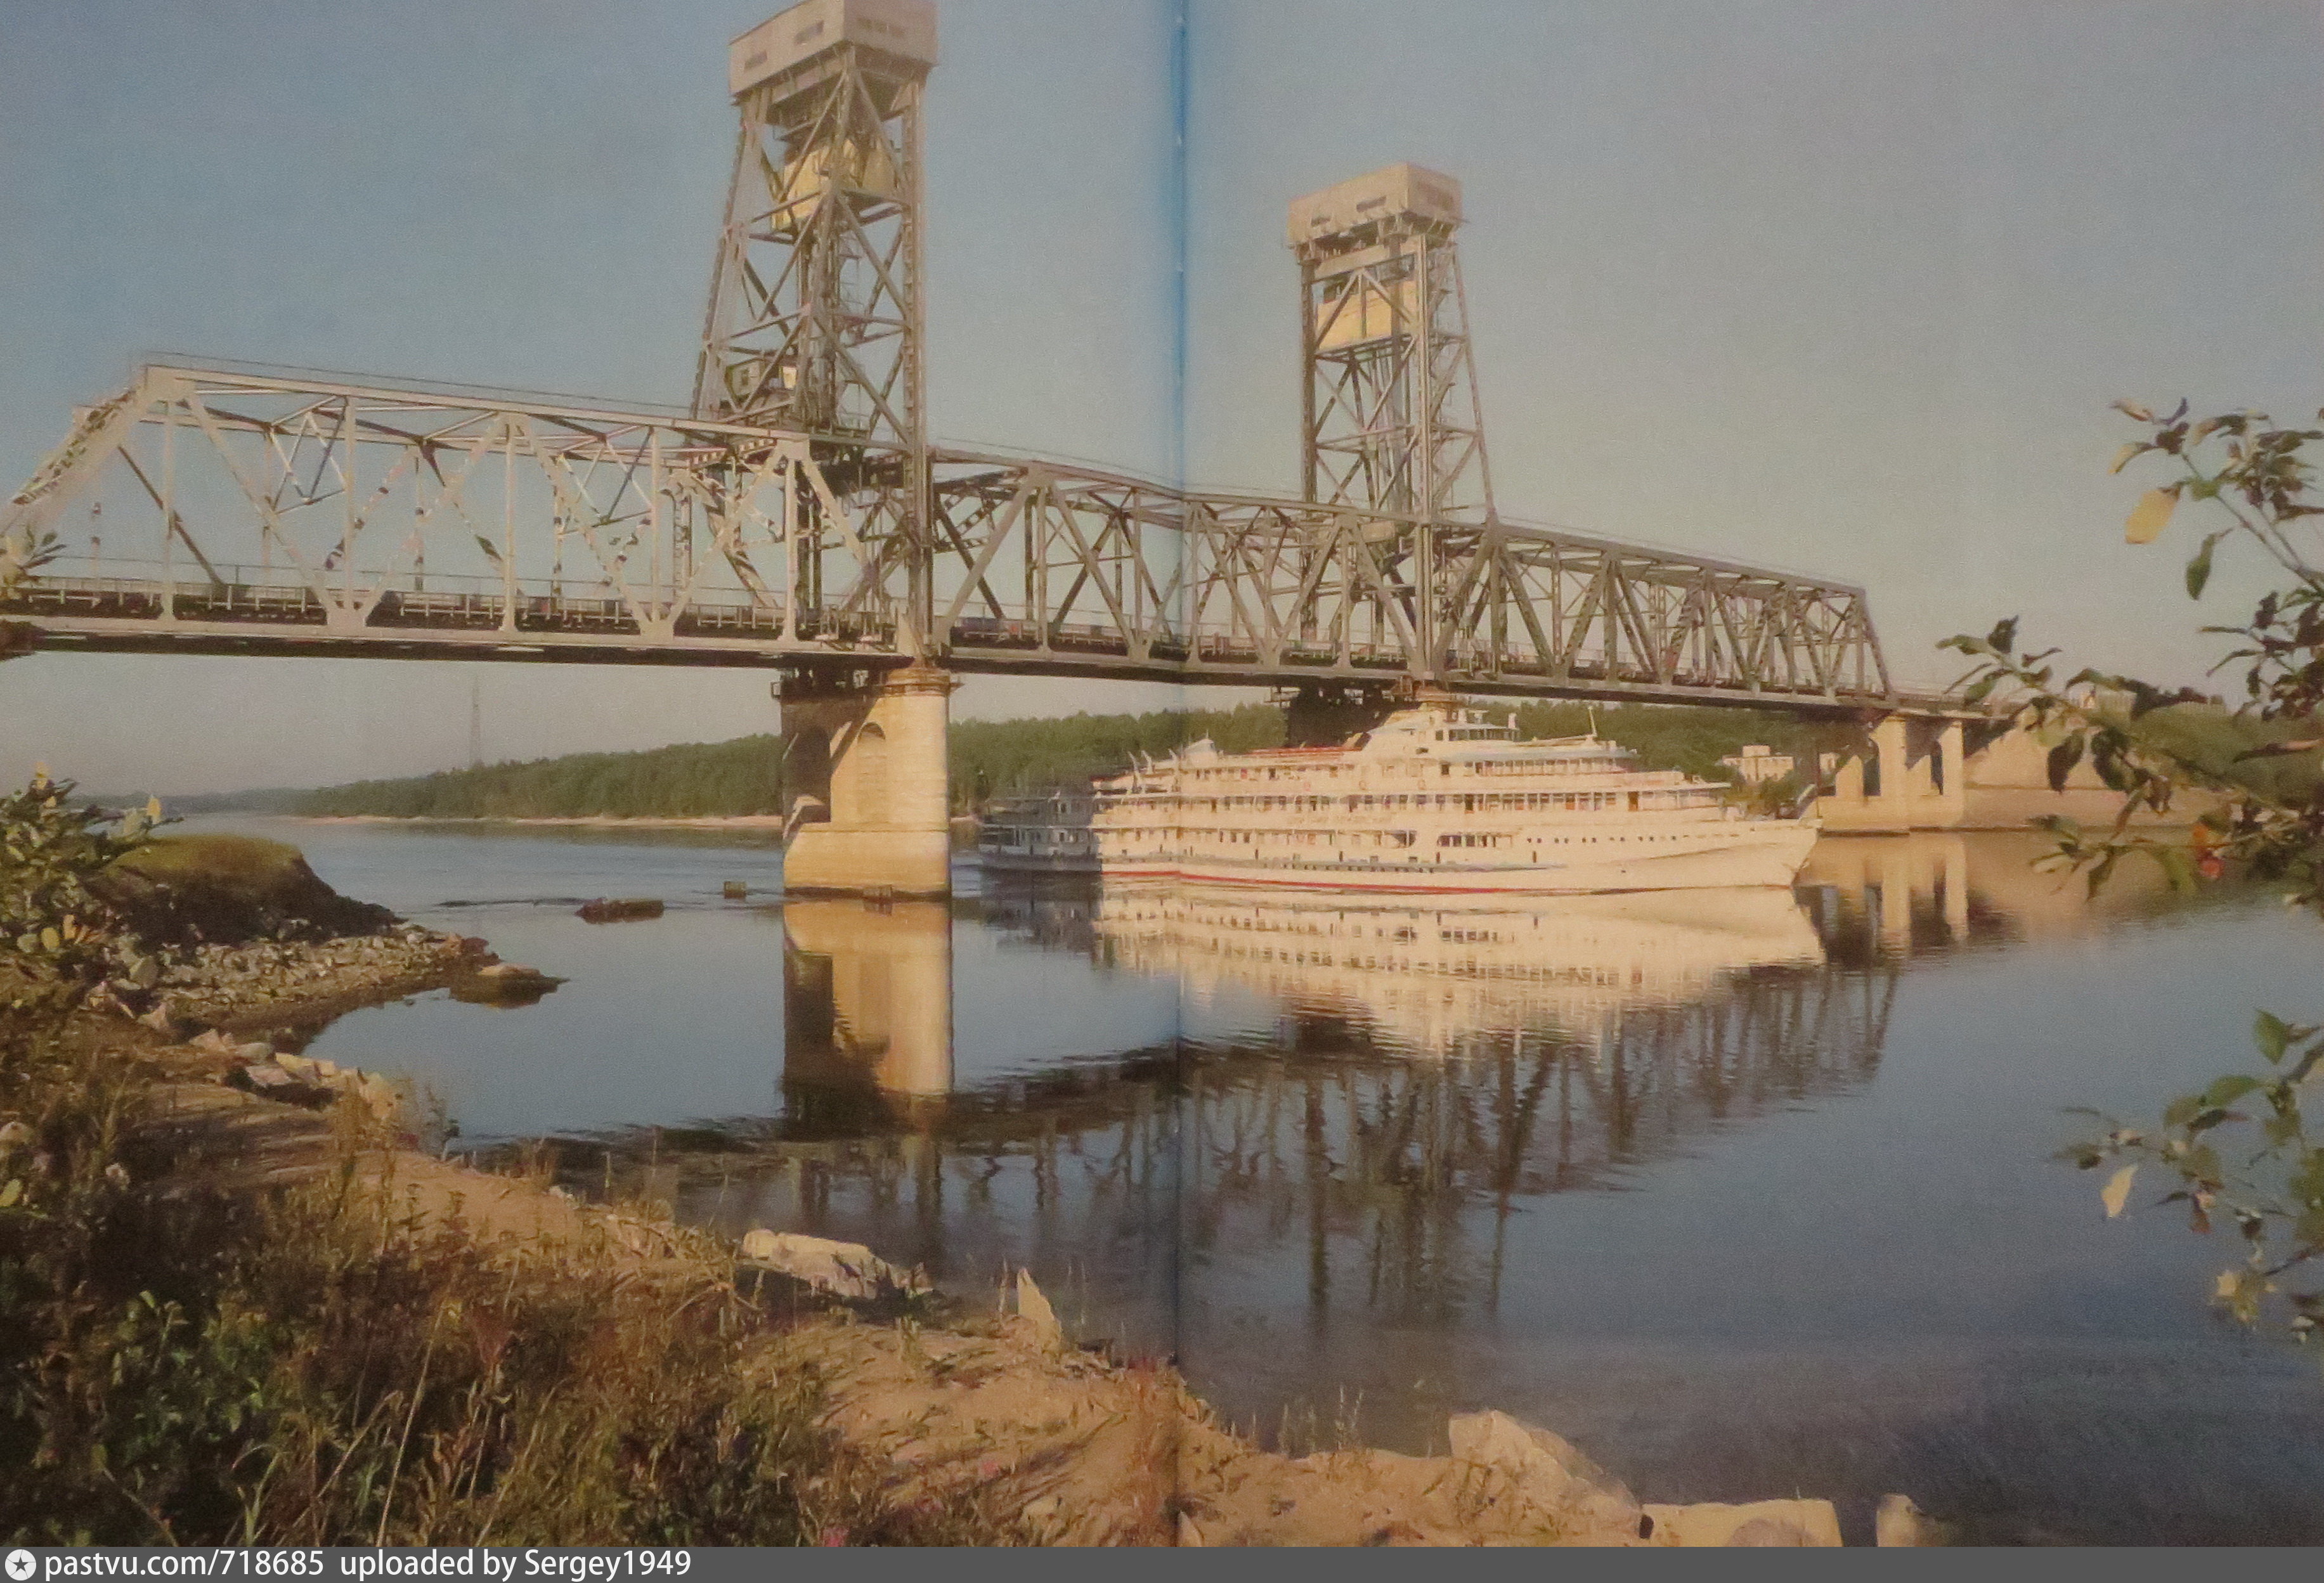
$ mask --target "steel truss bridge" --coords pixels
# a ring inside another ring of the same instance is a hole
[[[610,410],[573,400],[213,368],[152,365],[119,396],[78,414],[69,439],[0,513],[0,537],[31,572],[0,592],[0,618],[29,625],[39,646],[141,653],[321,655],[727,666],[936,664],[956,671],[1285,686],[1427,680],[1476,693],[1861,708],[1893,694],[1860,588],[1497,521],[1466,526],[1356,505],[1196,492],[1059,462],[932,448],[926,544],[890,500],[909,471],[807,432],[669,413]]]
[[[614,411],[586,401],[245,367],[149,365],[125,391],[78,415],[68,440],[0,512],[1,654],[32,645],[167,653],[317,654],[773,667],[861,672],[918,661],[953,670],[1380,690],[1403,683],[1480,693],[1748,704],[1840,712],[1896,703],[1860,588],[1513,523],[1494,506],[1458,258],[1459,182],[1407,163],[1300,198],[1288,211],[1302,318],[1303,498],[1197,492],[1060,462],[945,449],[928,437],[924,290],[925,81],[938,55],[931,0],[813,0],[733,40],[727,64],[738,134],[691,406],[683,412]]]

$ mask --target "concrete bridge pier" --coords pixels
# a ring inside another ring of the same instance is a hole
[[[958,682],[941,668],[916,663],[890,669],[798,670],[786,674],[779,693],[785,744],[785,889],[794,893],[842,893],[941,898],[951,893],[946,742],[949,695]]]
[[[1820,793],[1815,809],[1826,830],[1837,833],[1899,833],[1916,829],[1961,828],[1967,818],[1967,771],[1963,727],[1960,719],[1894,712],[1876,718],[1864,751],[1842,757],[1828,776],[1831,790]]]

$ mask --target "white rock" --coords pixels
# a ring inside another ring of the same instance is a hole
[[[1648,1505],[1642,1509],[1653,1525],[1648,1542],[1662,1546],[1693,1547],[1762,1546],[1794,1547],[1839,1547],[1841,1543],[1836,1512],[1830,1500],[1783,1499],[1744,1504],[1704,1503],[1687,1505]]]
[[[1880,1547],[1943,1547],[1954,1542],[1950,1526],[1930,1518],[1907,1496],[1901,1494],[1885,1495],[1878,1505],[1876,1517],[1876,1544]]]
[[[1051,1351],[1060,1350],[1064,1343],[1063,1330],[1051,1305],[1028,1272],[1020,1267],[1017,1275],[1015,1289],[1018,1313],[1031,1323],[1038,1344]]]
[[[892,1293],[911,1293],[924,1290],[927,1283],[918,1271],[904,1271],[879,1258],[865,1246],[758,1228],[742,1238],[742,1251],[744,1259],[840,1296],[869,1300]]]
[[[1452,1416],[1447,1428],[1451,1451],[1455,1459],[1501,1470],[1514,1482],[1522,1498],[1563,1527],[1603,1542],[1638,1542],[1640,1507],[1625,1486],[1607,1475],[1562,1437],[1500,1413],[1489,1411]]]

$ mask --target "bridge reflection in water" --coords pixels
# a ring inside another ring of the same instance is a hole
[[[1757,1118],[1846,1093],[1875,1077],[1899,975],[1915,953],[1952,950],[2010,925],[1973,893],[1960,837],[1829,842],[1799,891],[1545,899],[1458,910],[1384,897],[1289,899],[1188,889],[1034,886],[941,903],[795,899],[784,908],[786,1039],[780,1113],[658,1131],[652,1142],[685,1217],[734,1231],[766,1224],[864,1241],[971,1291],[1021,1262],[1065,1291],[1069,1320],[1140,1350],[1176,1350],[1190,1302],[1240,1303],[1222,1285],[1256,1278],[1321,1327],[1332,1321],[1445,1329],[1498,1310],[1510,1217],[1572,1190],[1643,1185],[1656,1164]],[[1176,980],[1185,1028],[1178,1041],[1109,1050],[1093,1026],[1087,1054],[1032,1069],[977,1051],[955,1056],[952,1024],[953,932],[964,920],[1013,949],[1074,953],[1114,971]]]

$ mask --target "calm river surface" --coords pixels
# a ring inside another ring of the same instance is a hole
[[[310,1051],[428,1084],[471,1141],[555,1136],[573,1180],[646,1181],[690,1219],[737,1233],[761,1224],[859,1240],[980,1298],[1016,1263],[1030,1267],[1072,1327],[1134,1352],[1176,1352],[1194,1385],[1232,1420],[1295,1451],[1353,1435],[1407,1451],[1441,1450],[1445,1413],[1489,1404],[1559,1430],[1654,1500],[1832,1495],[1852,1542],[1868,1542],[1870,1503],[1895,1489],[1998,1542],[2324,1542],[2324,1386],[2314,1357],[2248,1338],[2209,1311],[2204,1293],[2236,1249],[2162,1210],[2104,1219],[2095,1176],[2052,1162],[2087,1105],[2130,1118],[2252,1056],[2246,1033],[2257,1006],[2306,1020],[2324,1010],[2323,929],[2252,890],[2176,901],[2135,873],[2095,906],[2028,869],[2032,839],[1997,834],[1827,840],[1795,893],[1692,893],[1450,910],[1116,888],[964,885],[953,905],[780,899],[779,851],[729,833],[329,824],[201,819],[295,842],[334,886],[572,980],[534,1007],[496,1010],[432,995],[341,1017]],[[571,907],[595,895],[663,897],[659,921],[591,926]]]

